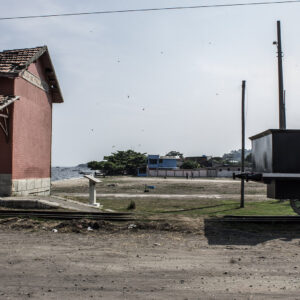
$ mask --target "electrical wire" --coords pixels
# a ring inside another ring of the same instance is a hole
[[[152,8],[130,9],[121,10],[117,10],[95,11],[89,12],[67,13],[58,14],[36,15],[27,16],[5,17],[0,17],[0,21],[8,20],[27,19],[43,18],[58,17],[62,17],[79,16],[86,15],[109,14],[125,13],[142,12],[165,11],[177,10],[196,9],[212,8],[233,7],[251,6],[266,5],[287,4],[296,3],[300,3],[300,0],[281,0],[283,1],[257,2],[240,3],[218,4],[207,5],[187,6],[176,6],[172,7]]]

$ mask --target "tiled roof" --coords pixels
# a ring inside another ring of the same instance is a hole
[[[25,69],[33,62],[37,59],[46,51],[47,51],[47,46],[43,46],[42,47],[28,48],[24,49],[6,50],[2,51],[4,52],[0,52],[0,73],[9,73],[7,74],[13,73],[13,74],[17,73],[17,74],[21,71]]]
[[[39,59],[41,60],[44,67],[47,77],[47,83],[50,85],[52,97],[54,103],[59,103],[63,102],[63,98],[60,89],[59,84],[51,60],[47,47],[48,46],[40,46],[40,47],[20,49],[9,50],[5,50],[0,53],[0,77],[17,77],[22,75],[23,71],[27,70],[28,66],[32,63]]]

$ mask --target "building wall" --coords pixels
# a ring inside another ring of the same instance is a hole
[[[20,100],[14,103],[13,136],[13,147],[12,170],[12,179],[46,178],[50,178],[51,166],[51,147],[52,125],[52,103],[50,95],[43,90],[33,85],[22,78],[15,79],[14,94],[20,96]],[[38,62],[30,66],[29,71],[37,75],[38,73],[42,77],[42,69],[40,63]]]
[[[10,134],[8,142],[6,136],[1,128],[0,129],[0,174],[5,174],[3,178],[9,178],[5,175],[13,173],[12,172],[12,154],[11,156],[12,150],[12,134],[11,136],[12,130],[12,120],[10,117],[9,129]],[[14,84],[13,79],[5,78],[0,78],[0,94],[7,95],[13,95],[14,93]],[[12,105],[8,107],[10,116],[11,118],[13,111],[13,105]]]
[[[148,155],[148,159],[147,162],[148,168],[158,168],[159,155]],[[155,163],[151,161],[154,160],[155,160]]]
[[[206,177],[208,176],[207,171],[206,169],[196,170],[180,169],[176,169],[178,170],[148,170],[148,176],[153,177],[185,177],[188,175],[189,178],[193,178]]]
[[[159,163],[159,168],[169,168],[176,169],[177,167],[177,160],[175,159],[162,159],[162,163]]]
[[[148,170],[148,176],[153,177],[186,177],[187,174],[189,178],[210,177],[223,177],[232,178],[233,174],[234,173],[238,173],[240,172],[239,168],[230,167],[228,171],[228,167],[219,167],[221,168],[213,169],[214,168],[195,170],[182,169],[174,170]],[[252,171],[248,168],[246,168],[245,171]]]
[[[177,167],[177,160],[175,159],[162,159],[158,156],[160,155],[148,155],[148,168],[151,169],[162,169],[166,168],[171,169],[176,169]],[[152,162],[152,160],[154,160],[157,162]]]

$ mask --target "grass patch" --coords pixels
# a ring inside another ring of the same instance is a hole
[[[295,214],[290,206],[289,201],[281,202],[277,200],[256,201],[246,202],[244,208],[240,208],[240,204],[239,201],[228,199],[195,199],[191,198],[181,199],[172,198],[168,199],[154,198],[134,198],[135,207],[135,213],[139,214],[148,215],[164,214],[167,218],[167,215],[181,215],[191,217],[207,216],[242,215],[282,215],[280,216],[289,215],[295,215]],[[122,212],[128,210],[128,202],[133,200],[129,198],[102,198],[98,200],[104,208]],[[71,199],[84,202],[88,202],[88,198],[72,197]]]

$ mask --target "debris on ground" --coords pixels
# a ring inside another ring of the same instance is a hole
[[[128,229],[132,229],[137,227],[137,225],[133,224],[129,224],[128,227]]]

